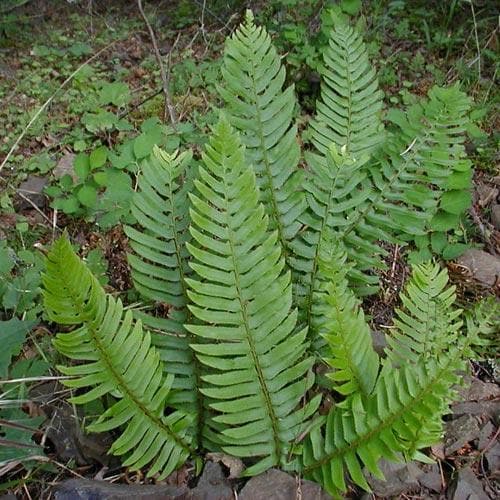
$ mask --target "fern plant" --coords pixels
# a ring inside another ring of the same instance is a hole
[[[105,395],[113,402],[90,430],[123,429],[110,452],[126,456],[124,464],[136,469],[149,464],[149,475],[165,476],[190,457],[198,463],[204,451],[220,451],[246,459],[245,475],[253,475],[275,466],[294,471],[320,482],[332,495],[345,491],[348,479],[367,490],[366,470],[381,478],[378,460],[427,459],[420,450],[439,440],[442,430],[441,420],[454,396],[454,388],[481,330],[491,328],[490,320],[469,318],[464,325],[445,271],[430,263],[415,266],[396,313],[384,357],[374,351],[359,295],[375,292],[384,253],[378,242],[402,242],[426,233],[443,205],[445,171],[460,170],[454,160],[463,162],[459,136],[465,116],[465,101],[453,106],[458,90],[432,90],[429,101],[399,124],[408,134],[384,133],[381,119],[382,97],[360,36],[353,29],[337,20],[324,61],[322,94],[311,127],[313,150],[306,153],[307,168],[300,171],[292,86],[283,90],[285,73],[267,32],[255,26],[250,12],[242,26],[227,40],[220,92],[226,106],[202,156],[202,166],[195,172],[191,154],[155,150],[139,174],[132,209],[137,225],[125,229],[130,242],[129,262],[135,287],[145,301],[145,308],[126,312],[120,300],[106,294],[63,237],[50,250],[44,280],[46,309],[51,320],[76,329],[58,334],[54,342],[59,352],[80,363],[60,370],[73,377],[64,383],[78,391],[72,400],[79,404]],[[313,365],[323,362],[328,368],[326,385],[337,401],[325,416],[319,412],[321,396]],[[167,306],[167,314],[156,314],[159,303]]]

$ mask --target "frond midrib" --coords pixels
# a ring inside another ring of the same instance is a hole
[[[322,220],[317,243],[315,250],[309,290],[307,294],[306,324],[309,332],[313,331],[311,327],[312,319],[313,297],[316,284],[317,275],[319,268],[319,264],[321,248],[323,242],[325,229],[329,227],[327,223],[330,213],[330,209],[333,199],[333,194],[337,184],[338,177],[340,174],[340,166],[339,171],[332,181],[328,197],[328,202],[325,206],[324,214]]]
[[[250,75],[252,86],[252,96],[254,100],[257,117],[257,123],[259,142],[259,149],[261,150],[263,157],[263,163],[268,180],[269,186],[267,190],[269,194],[272,207],[272,215],[278,231],[278,238],[281,244],[283,255],[288,263],[288,243],[285,237],[278,204],[276,197],[276,190],[274,187],[273,177],[268,152],[268,150],[265,145],[261,109],[259,105],[258,95],[256,85],[255,77],[256,67],[254,58],[252,56],[251,60],[252,70]]]
[[[173,234],[173,239],[182,292],[185,302],[184,309],[186,312],[186,323],[190,324],[193,317],[188,305],[190,303],[187,291],[187,287],[185,279],[184,264],[182,253],[182,246],[178,240],[179,230],[177,229],[175,203],[175,194],[172,186],[173,182],[173,178],[170,174],[168,183],[169,193],[168,199],[171,209],[171,215]],[[201,444],[203,431],[203,417],[205,413],[203,394],[198,390],[202,385],[200,362],[195,355],[193,350],[189,348],[189,354],[195,379],[196,407],[196,442]],[[189,339],[191,344],[195,342],[194,335],[189,332],[186,328],[182,328]]]
[[[236,254],[233,229],[228,219],[226,224],[231,255],[231,259],[234,271],[236,292],[240,306],[244,324],[244,329],[255,369],[257,373],[259,384],[265,400],[268,414],[271,421],[275,451],[278,459],[281,457],[281,442],[279,436],[279,428],[278,421],[262,369],[251,333],[251,329],[249,323],[246,301],[243,299],[243,295],[240,283],[240,274]],[[227,184],[227,177],[226,173],[223,177],[225,190],[224,195],[226,204],[225,213],[227,219],[230,212],[228,199],[229,187]]]
[[[100,359],[103,361],[109,373],[111,373],[122,393],[127,395],[136,407],[140,408],[141,411],[156,427],[161,429],[173,439],[179,447],[192,454],[194,452],[189,445],[167,426],[143,404],[139,398],[130,390],[126,381],[116,370],[106,349],[100,341],[97,334],[97,330],[93,321],[88,320],[87,325],[87,330],[94,345],[101,355]],[[73,288],[67,287],[70,297],[77,309],[84,313],[85,308],[78,299],[78,293],[75,294]],[[92,286],[100,286],[91,275]],[[115,300],[111,298],[112,303],[115,304]],[[71,285],[71,280],[68,281]]]

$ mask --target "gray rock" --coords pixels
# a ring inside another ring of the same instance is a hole
[[[500,230],[500,204],[495,204],[492,206],[491,213],[491,222],[495,229]]]
[[[282,471],[275,469],[271,469],[264,473],[249,480],[241,491],[238,496],[238,500],[294,500],[298,498],[305,500],[327,500],[331,499],[330,495],[323,491],[320,486],[310,481],[304,480],[300,480]]]
[[[180,487],[165,485],[143,485],[111,484],[105,481],[95,481],[84,479],[70,479],[56,486],[54,493],[54,500],[187,500],[191,498],[189,490],[185,487]]]
[[[456,452],[469,442],[479,438],[480,431],[477,419],[473,416],[469,415],[464,415],[456,419],[445,423],[445,455],[449,456]]]
[[[29,176],[17,189],[18,196],[16,198],[15,205],[18,210],[33,208],[34,205],[39,208],[44,206],[46,198],[43,191],[48,182],[47,178],[36,176]]]
[[[478,249],[469,249],[457,260],[458,264],[468,269],[471,273],[474,279],[483,284],[488,286],[492,286],[495,284],[497,277],[500,277],[500,258]]]
[[[478,447],[477,447],[479,451],[483,451],[491,442],[492,437],[495,432],[495,428],[492,423],[488,421],[481,429],[480,431],[478,443]]]
[[[491,477],[498,480],[500,479],[500,443],[497,439],[484,453],[484,457],[486,458]]]
[[[451,500],[489,500],[488,497],[484,491],[481,483],[474,474],[470,467],[466,467],[459,470],[456,479],[452,484],[448,491],[447,497]]]
[[[474,377],[470,385],[466,395],[467,401],[478,401],[489,400],[500,396],[500,388],[497,384],[486,382],[484,382],[479,379]]]
[[[73,163],[76,155],[72,153],[67,152],[63,157],[61,157],[56,166],[52,171],[53,176],[58,179],[62,177],[67,174],[71,176],[74,181],[78,179],[74,171],[73,167]]]
[[[452,407],[453,414],[456,416],[460,415],[464,415],[485,416],[493,420],[496,424],[500,424],[500,401],[482,401],[478,402],[470,401],[469,402],[455,403]]]
[[[207,461],[204,467],[202,475],[199,480],[197,486],[191,492],[190,500],[234,500],[234,494],[231,485],[224,474],[220,464],[209,461]]]
[[[385,481],[376,478],[369,474],[367,480],[375,495],[384,497],[395,496],[399,495],[403,493],[418,489],[420,487],[419,480],[424,473],[414,462],[404,463],[395,463],[384,460],[380,460],[379,466],[385,477]]]
[[[437,464],[432,464],[424,467],[423,473],[418,480],[421,486],[433,492],[440,493],[443,487],[441,475],[439,467]],[[420,466],[422,468],[425,466]]]

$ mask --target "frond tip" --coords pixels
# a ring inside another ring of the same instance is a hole
[[[163,369],[158,352],[151,344],[149,333],[143,331],[140,321],[134,323],[131,310],[125,312],[121,301],[106,294],[96,279],[74,252],[67,238],[63,236],[54,243],[47,258],[47,270],[43,277],[45,306],[50,319],[64,325],[80,325],[77,329],[67,333],[59,333],[54,341],[55,348],[64,355],[81,363],[77,365],[57,367],[62,373],[76,377],[61,382],[67,386],[76,389],[85,389],[82,393],[71,398],[72,403],[84,404],[106,395],[118,398],[88,429],[93,432],[101,432],[125,426],[121,436],[113,443],[110,452],[116,455],[128,455],[123,464],[136,470],[150,463],[149,476],[159,473],[164,478],[184,462],[191,452],[190,445],[191,438],[187,432],[191,420],[190,416],[176,411],[165,416],[165,410],[173,380],[173,375],[163,378]]]

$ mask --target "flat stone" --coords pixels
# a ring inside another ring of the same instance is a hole
[[[500,397],[500,387],[496,384],[488,382],[484,382],[479,379],[474,377],[469,387],[467,394],[467,401],[480,401],[489,400],[495,398]]]
[[[455,479],[448,491],[448,495],[447,496],[449,500],[489,500],[489,498],[484,491],[481,483],[477,478],[470,467],[466,467],[459,470]]]
[[[482,451],[491,444],[491,440],[495,432],[495,428],[493,424],[489,421],[481,428],[478,443],[478,451]]]
[[[470,249],[457,259],[458,264],[468,269],[472,275],[474,279],[483,284],[489,286],[493,286],[500,275],[500,258],[478,249]]]
[[[318,484],[305,480],[301,480],[282,471],[275,469],[271,469],[260,475],[251,478],[238,495],[238,500],[294,500],[300,498],[304,500],[330,500],[332,497],[322,490]]]
[[[368,474],[367,481],[376,496],[387,497],[396,496],[411,491],[416,490],[420,487],[419,480],[424,473],[414,462],[404,463],[393,463],[382,459],[378,465],[385,477],[385,481],[376,478]]]
[[[497,480],[500,479],[500,443],[498,439],[485,451],[484,456],[486,459],[488,464],[488,468],[492,477]]]
[[[199,480],[197,486],[191,492],[190,500],[234,500],[234,495],[233,490],[231,485],[225,476],[220,464],[215,462],[207,461],[205,464],[202,475]]]
[[[491,213],[491,222],[495,229],[500,230],[500,204],[495,204],[492,206]]]
[[[73,166],[74,161],[76,154],[67,152],[63,157],[61,157],[56,166],[52,171],[53,176],[58,179],[62,177],[67,174],[71,176],[74,181],[78,179],[74,171]]]
[[[33,208],[33,205],[41,209],[45,204],[46,198],[43,192],[44,189],[48,183],[48,181],[45,177],[35,176],[30,176],[17,188],[18,195],[15,201],[15,205],[18,210]]]
[[[443,487],[441,475],[439,467],[437,464],[431,464],[427,466],[418,480],[421,486],[433,492],[440,493]]]
[[[473,416],[469,415],[463,415],[463,416],[445,423],[445,455],[449,456],[462,448],[463,446],[479,437],[480,431],[477,419]]]
[[[496,423],[500,423],[500,401],[479,401],[481,402],[467,401],[469,402],[456,403],[452,405],[452,411],[455,416],[464,415],[485,416],[491,419]]]
[[[189,490],[185,487],[181,487],[166,485],[143,485],[111,484],[105,481],[96,481],[84,479],[70,479],[56,486],[53,492],[55,500],[187,500],[191,498]]]

